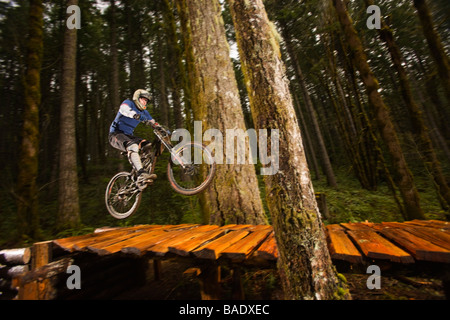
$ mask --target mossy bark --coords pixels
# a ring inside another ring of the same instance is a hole
[[[15,192],[17,196],[18,232],[20,236],[24,235],[36,239],[40,236],[39,231],[38,198],[38,192],[36,182],[38,171],[39,138],[39,109],[41,101],[40,79],[40,75],[42,63],[43,45],[43,6],[42,1],[36,0],[30,1],[29,18],[29,31],[27,45],[27,53],[26,60],[27,68],[24,81],[24,104],[22,138],[20,148],[19,168],[16,188]]]
[[[340,297],[349,298],[345,291],[339,290],[340,282],[332,265],[327,246],[323,227],[318,209],[302,142],[302,138],[295,113],[283,62],[274,28],[269,21],[262,0],[229,0],[230,8],[236,32],[237,41],[254,123],[257,129],[279,129],[279,169],[276,174],[264,176],[267,202],[272,218],[279,253],[278,266],[282,281],[286,299],[334,299],[336,291],[345,293]]]
[[[72,29],[66,28],[64,36],[63,68],[61,90],[60,136],[59,171],[58,216],[57,223],[57,229],[73,228],[77,227],[80,223],[78,188],[76,135],[75,128],[75,91],[76,69],[77,29]],[[68,6],[78,4],[78,0],[69,0]]]
[[[342,0],[332,0],[334,6],[340,23],[342,27],[346,41],[351,51],[352,61],[360,73],[361,78],[368,95],[369,103],[373,109],[376,123],[390,154],[394,172],[394,179],[399,188],[404,204],[407,219],[424,219],[424,215],[420,205],[420,200],[419,195],[414,183],[413,178],[407,164],[394,126],[390,117],[389,110],[378,91],[379,87],[378,82],[367,62],[367,59],[360,39],[347,12],[345,4]]]
[[[189,34],[188,42],[192,64],[188,66],[191,89],[191,103],[194,119],[202,121],[202,130],[217,129],[223,134],[223,164],[218,164],[214,180],[210,187],[202,195],[203,211],[210,216],[209,221],[212,224],[245,223],[254,224],[266,224],[266,219],[258,187],[255,168],[253,164],[237,164],[237,160],[232,164],[227,164],[225,155],[227,139],[226,134],[226,129],[237,129],[246,130],[237,84],[230,56],[230,52],[226,37],[220,4],[217,0],[203,1],[186,1],[185,4]],[[249,151],[248,144],[245,150]],[[216,153],[220,152],[216,148]]]

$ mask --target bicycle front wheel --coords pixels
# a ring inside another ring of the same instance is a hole
[[[124,219],[130,216],[137,211],[142,197],[142,193],[136,186],[131,174],[127,172],[120,172],[111,179],[106,189],[105,198],[106,206],[109,213],[116,219]]]
[[[211,182],[215,173],[215,165],[213,157],[210,151],[203,144],[196,142],[191,142],[182,146],[178,149],[174,151],[168,166],[168,178],[173,189],[177,192],[184,195],[194,195],[204,191]]]

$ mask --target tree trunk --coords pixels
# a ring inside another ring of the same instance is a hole
[[[347,298],[348,294],[341,288],[329,255],[323,227],[306,161],[301,135],[289,90],[289,86],[276,37],[274,26],[269,21],[262,0],[247,1],[243,0],[229,0],[230,8],[235,29],[237,41],[254,123],[257,129],[279,130],[279,152],[274,157],[279,156],[279,168],[278,173],[264,177],[268,205],[272,218],[279,253],[278,267],[287,299],[334,299],[341,293]]]
[[[246,130],[243,113],[241,108],[238,89],[227,43],[220,4],[217,0],[203,2],[195,1],[186,1],[186,5],[190,31],[191,52],[194,59],[193,64],[190,68],[191,98],[192,107],[195,120],[202,120],[202,130],[217,129],[223,134],[223,164],[217,164],[216,173],[213,183],[204,194],[204,208],[210,216],[210,224],[246,223],[253,224],[265,224],[266,220],[259,191],[254,165],[247,162],[243,164],[237,164],[234,149],[233,154],[234,161],[230,164],[226,157],[227,129]],[[249,144],[245,143],[245,153],[249,150]],[[220,151],[216,149],[216,160]]]
[[[62,99],[61,103],[60,136],[59,181],[58,216],[58,229],[73,228],[79,225],[80,221],[78,191],[78,182],[76,152],[75,119],[75,90],[76,68],[77,28],[72,29],[66,28],[64,36],[63,66],[61,92]],[[67,5],[77,5],[79,0],[71,0]]]
[[[119,64],[117,42],[117,34],[116,15],[116,11],[115,0],[110,0],[111,15],[110,22],[110,31],[111,61],[112,72],[111,77],[111,97],[112,107],[107,109],[108,111],[106,115],[108,120],[108,124],[112,122],[114,118],[114,111],[119,107],[120,101],[119,70]]]
[[[172,87],[173,115],[175,126],[175,128],[182,128],[184,120],[183,121],[182,112],[181,98],[182,80],[180,74],[184,68],[179,68],[182,63],[182,55],[176,31],[176,24],[173,9],[173,1],[165,0],[162,3],[162,11],[164,28],[166,35],[168,50],[168,57],[169,64],[168,68],[171,75],[170,80]]]
[[[437,188],[438,196],[442,198],[446,203],[443,208],[448,210],[450,205],[450,191],[442,171],[441,165],[436,154],[429,135],[429,131],[424,122],[421,111],[418,106],[413,97],[407,73],[402,64],[403,60],[401,52],[396,43],[392,31],[382,18],[381,21],[381,29],[378,30],[381,40],[385,42],[391,57],[393,64],[398,76],[402,96],[405,103],[410,114],[413,133],[418,141],[420,155],[428,169],[434,180]],[[366,0],[367,5],[373,4],[373,0]]]
[[[310,161],[311,165],[309,166],[312,166],[315,173],[315,177],[316,181],[321,179],[319,166],[313,145],[312,141],[309,134],[306,121],[305,121],[301,107],[295,94],[293,94],[294,104],[294,105],[297,109],[297,110],[300,120],[301,125],[304,129],[304,135],[306,143],[307,148],[305,149],[309,150],[310,156]]]
[[[191,95],[192,86],[189,80],[189,74],[193,74],[194,57],[191,49],[190,29],[187,12],[187,6],[186,1],[182,0],[175,0],[180,24],[182,37],[182,41],[184,45],[184,50],[183,54],[178,56],[178,65],[179,71],[181,75],[181,82],[183,90],[183,97],[184,107],[185,121],[187,129],[191,131],[193,127],[193,118],[191,102]],[[184,65],[183,61],[183,55],[186,62]]]
[[[437,32],[434,27],[430,11],[427,4],[425,0],[414,0],[414,5],[416,9],[421,22],[423,31],[432,56],[436,63],[439,76],[442,82],[441,82],[447,97],[448,103],[450,103],[450,62],[448,57],[446,54],[438,33]]]
[[[146,78],[143,57],[143,53],[142,28],[141,24],[144,7],[139,5],[137,2],[124,1],[124,7],[127,20],[127,41],[129,72],[130,72],[129,81],[130,86],[129,90],[131,95],[136,89],[146,89]]]
[[[160,101],[159,105],[160,117],[158,120],[161,124],[165,126],[169,126],[169,105],[167,93],[166,76],[166,71],[164,59],[165,53],[164,47],[161,44],[160,48],[159,61],[159,95]],[[162,37],[158,40],[162,41],[163,33],[162,35],[162,30],[159,30],[159,35]]]
[[[359,72],[368,95],[369,102],[374,110],[375,118],[382,137],[391,155],[393,167],[395,171],[395,181],[399,187],[407,215],[407,219],[424,219],[424,215],[420,205],[419,195],[414,183],[412,175],[408,167],[395,129],[390,117],[388,108],[385,104],[378,90],[379,89],[378,82],[368,64],[366,56],[363,50],[362,44],[358,36],[342,0],[333,0],[333,4],[335,8],[346,39],[350,49],[352,60]]]
[[[22,142],[21,140],[17,183],[15,192],[17,197],[18,230],[19,236],[27,235],[35,239],[39,236],[38,193],[36,182],[38,171],[39,139],[39,109],[41,101],[40,76],[42,62],[43,46],[43,6],[42,1],[36,0],[30,1],[29,18],[29,32],[27,44],[27,54],[26,58],[27,68],[24,81],[24,100],[25,104],[23,114]]]

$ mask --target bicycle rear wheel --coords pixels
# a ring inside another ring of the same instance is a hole
[[[211,153],[203,144],[195,142],[191,142],[181,146],[178,150],[174,150],[174,155],[169,162],[167,171],[168,175],[168,178],[172,188],[177,192],[184,195],[194,195],[204,191],[207,186],[211,183],[215,173],[215,164]],[[175,158],[183,159],[184,168]]]
[[[113,177],[108,184],[105,195],[105,201],[108,212],[116,219],[124,219],[130,216],[137,211],[141,201],[142,193],[136,186],[134,181],[133,181],[131,173],[127,172],[120,172]]]

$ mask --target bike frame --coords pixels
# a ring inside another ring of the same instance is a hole
[[[159,132],[155,130],[154,132],[157,138],[156,140],[155,138],[155,155],[154,153],[155,158],[154,162],[155,162],[156,162],[156,158],[161,154],[163,150],[161,150],[160,145],[162,144],[171,154],[171,155],[174,159],[178,161],[178,162],[182,167],[183,169],[187,168],[183,161],[181,157],[180,157],[173,151],[173,147],[171,143],[166,141],[166,137],[170,136],[168,135],[165,137]],[[158,154],[158,149],[160,150]],[[171,159],[170,161],[172,161],[172,157]],[[154,163],[153,164],[154,167]]]

